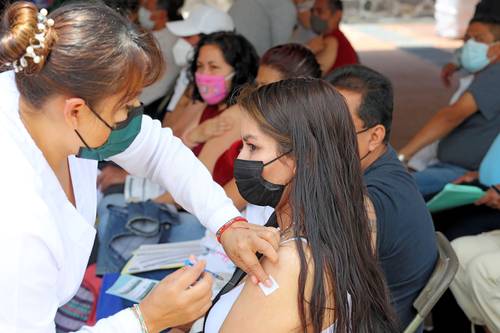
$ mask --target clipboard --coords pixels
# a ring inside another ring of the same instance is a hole
[[[429,201],[427,203],[427,207],[431,213],[433,213],[457,207],[472,204],[483,196],[485,195],[485,191],[475,186],[465,185],[447,184],[441,192],[440,192]]]

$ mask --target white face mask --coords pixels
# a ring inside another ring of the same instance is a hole
[[[174,45],[172,50],[175,63],[180,67],[184,67],[188,65],[188,63],[193,55],[194,50],[193,46],[184,39],[180,37]]]
[[[138,19],[140,24],[144,29],[149,30],[153,30],[154,26],[155,26],[155,22],[151,20],[151,11],[142,6],[139,8],[138,15]]]

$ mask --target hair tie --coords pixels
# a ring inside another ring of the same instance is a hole
[[[54,19],[47,19],[48,11],[44,8],[40,10],[37,16],[38,21],[37,26],[38,33],[35,34],[34,38],[36,42],[29,45],[26,49],[26,53],[17,60],[12,63],[5,64],[13,67],[15,72],[18,73],[22,71],[28,67],[28,62],[27,58],[31,58],[35,64],[40,64],[44,56],[37,55],[36,50],[45,48],[45,43],[48,29],[54,25]]]

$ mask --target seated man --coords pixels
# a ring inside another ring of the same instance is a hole
[[[359,64],[342,68],[334,72],[330,81],[346,98],[358,136],[359,151],[368,196],[374,209],[376,218],[376,253],[384,271],[394,305],[399,316],[401,328],[406,327],[416,314],[413,306],[413,302],[427,282],[434,268],[437,258],[437,250],[432,219],[411,175],[397,158],[395,151],[389,144],[393,107],[393,91],[389,79],[374,71]]]
[[[422,148],[440,139],[438,150],[438,163],[430,166],[423,170],[414,174],[421,193],[425,196],[429,196],[441,190],[447,183],[451,182],[471,170],[477,170],[481,161],[495,138],[500,131],[500,96],[498,88],[500,84],[500,63],[491,63],[487,57],[488,47],[500,40],[500,2],[484,2],[485,5],[478,7],[468,29],[468,41],[462,51],[461,62],[465,66],[476,71],[473,82],[462,96],[453,104],[440,109],[400,152],[400,160],[407,161]]]
[[[468,69],[464,67],[460,60],[460,55],[462,51],[462,47],[454,51],[454,56],[451,62],[447,63],[442,67],[441,76],[442,81],[445,87],[449,88],[451,85],[451,79],[453,75],[461,69],[465,69],[467,71]],[[493,64],[495,62],[500,62],[500,44],[494,44],[489,47],[487,55]],[[482,1],[476,5],[476,11],[483,12],[486,11],[482,8],[494,8],[488,6],[495,6],[494,4],[498,0],[480,0]],[[474,16],[477,16],[475,11]]]
[[[316,0],[312,9],[310,19],[311,29],[320,36],[312,38],[307,45],[313,52],[316,56],[317,60],[321,67],[324,77],[335,69],[347,65],[359,63],[358,55],[347,38],[339,28],[343,13],[343,4],[341,0]]]

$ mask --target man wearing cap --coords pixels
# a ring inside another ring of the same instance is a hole
[[[460,60],[463,67],[468,71],[474,74],[473,82],[455,103],[439,110],[399,153],[400,160],[407,161],[419,150],[435,141],[440,140],[438,148],[438,163],[432,165],[421,171],[414,174],[421,193],[425,196],[429,196],[440,191],[446,184],[455,180],[469,171],[478,169],[481,162],[492,143],[500,131],[500,96],[499,92],[500,80],[500,63],[488,56],[488,51],[500,43],[500,0],[483,0],[477,6],[475,14],[469,25],[466,38],[467,41],[462,49]]]
[[[203,108],[205,104],[198,102],[193,102],[188,95],[189,80],[187,76],[187,68],[193,54],[194,48],[199,41],[202,35],[209,34],[219,31],[233,31],[235,28],[232,18],[226,13],[209,5],[197,5],[185,20],[172,22],[167,23],[167,28],[171,33],[179,38],[173,48],[173,54],[176,65],[182,68],[176,83],[174,92],[167,107],[167,112],[163,122],[164,126],[171,127],[176,135],[182,130],[182,126],[178,120],[182,117],[185,121],[189,114],[197,115]]]

